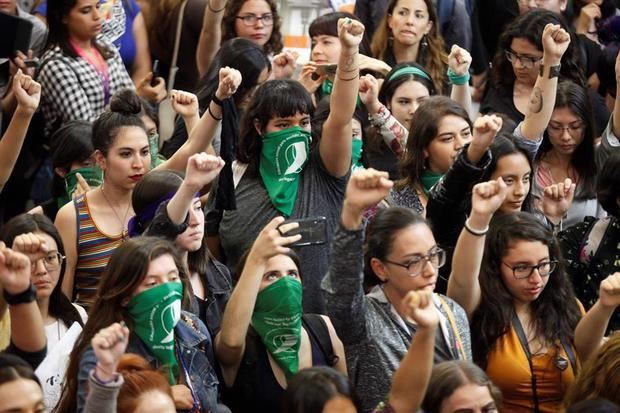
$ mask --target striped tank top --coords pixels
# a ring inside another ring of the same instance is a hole
[[[74,302],[88,309],[94,301],[99,281],[106,268],[112,254],[115,250],[124,240],[124,234],[110,236],[102,232],[97,226],[92,217],[85,194],[73,201],[77,212],[77,263],[75,273],[74,293],[75,297]]]

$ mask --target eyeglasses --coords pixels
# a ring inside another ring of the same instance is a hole
[[[242,20],[243,24],[250,27],[255,25],[260,20],[264,26],[272,26],[274,22],[273,15],[274,14],[268,13],[259,16],[252,14],[241,16],[236,16],[236,19]]]
[[[547,128],[548,134],[551,136],[557,137],[562,136],[565,130],[573,137],[576,138],[580,137],[582,131],[584,127],[584,124],[580,122],[575,122],[565,127],[560,125],[549,124]]]
[[[394,262],[386,259],[382,261],[390,264],[399,266],[407,269],[411,277],[418,276],[423,270],[428,261],[435,269],[441,268],[445,263],[446,259],[446,252],[442,249],[437,247],[430,252],[426,255],[416,257],[412,259],[406,263],[402,263]]]
[[[529,69],[534,67],[542,61],[542,57],[538,57],[523,55],[518,54],[509,49],[505,51],[505,55],[508,61],[512,63],[518,60],[523,67]]]
[[[50,252],[47,256],[35,261],[31,261],[31,272],[34,273],[39,262],[42,260],[45,267],[47,271],[54,271],[59,269],[64,261],[65,257],[58,252]]]
[[[532,275],[534,270],[536,269],[541,277],[546,277],[554,271],[557,266],[558,262],[556,261],[546,261],[536,265],[532,265],[520,264],[513,267],[503,262],[501,263],[512,270],[515,279],[524,279],[528,278]]]

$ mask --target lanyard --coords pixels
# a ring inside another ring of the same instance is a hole
[[[534,404],[534,413],[540,413],[539,401],[537,391],[537,382],[532,361],[532,356],[529,347],[528,341],[522,326],[518,317],[514,312],[512,322],[512,323],[528,361],[531,377],[531,381],[532,393]]]
[[[178,358],[181,363],[182,368],[185,379],[185,381],[189,388],[192,396],[193,401],[193,405],[190,411],[192,413],[196,413],[200,412],[200,406],[192,385],[189,374],[180,350],[178,344],[175,346]]]
[[[70,38],[69,42],[79,56],[90,64],[100,76],[104,92],[104,104],[107,105],[110,99],[110,81],[108,67],[102,56],[97,49],[93,47],[91,50],[92,54],[88,54],[74,41]]]

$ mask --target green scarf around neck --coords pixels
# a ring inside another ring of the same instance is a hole
[[[421,178],[422,187],[425,194],[428,195],[432,187],[442,178],[443,174],[433,172],[428,169],[425,169]]]
[[[265,134],[262,139],[262,147],[259,166],[259,171],[273,205],[280,212],[287,217],[291,215],[296,200],[301,173],[309,158],[311,137],[310,132],[296,126],[279,131]]]
[[[301,343],[302,313],[302,286],[298,280],[285,276],[267,287],[258,293],[251,323],[269,353],[284,372],[289,380],[299,370],[299,350]]]

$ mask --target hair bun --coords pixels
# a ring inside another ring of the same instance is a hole
[[[124,115],[137,115],[141,113],[142,107],[140,99],[137,95],[134,90],[127,88],[119,91],[112,96],[110,103],[110,111]]]

